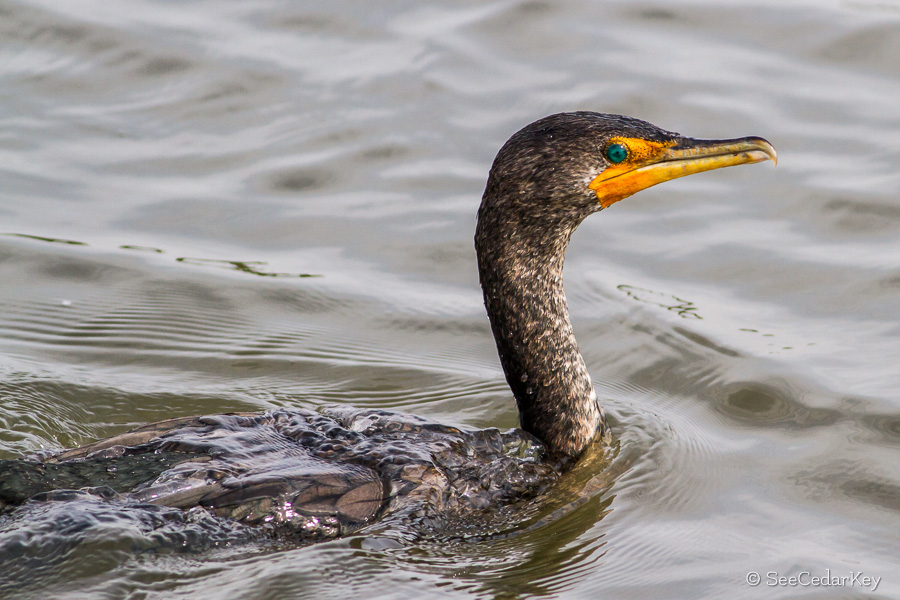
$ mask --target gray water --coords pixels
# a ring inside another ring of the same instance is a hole
[[[617,455],[597,473],[583,468],[566,484],[582,498],[567,510],[519,522],[493,538],[433,539],[399,527],[365,529],[345,539],[307,547],[217,542],[185,525],[162,531],[124,516],[78,532],[64,529],[61,514],[0,524],[0,596],[49,598],[422,598],[503,597],[631,598],[900,598],[900,326],[900,4],[893,0],[832,2],[541,2],[216,2],[0,0],[0,459],[80,445],[146,422],[182,415],[335,404],[396,409],[463,427],[516,427],[517,414],[496,356],[474,268],[474,216],[493,154],[514,130],[548,113],[580,109],[629,114],[693,137],[765,136],[778,148],[780,161],[694,176],[648,190],[586,221],[573,240],[566,263],[566,288],[580,345],[614,427]],[[153,546],[159,535],[184,536],[183,548]]]

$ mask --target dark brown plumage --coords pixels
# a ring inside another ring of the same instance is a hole
[[[689,139],[631,117],[582,112],[552,115],[529,125],[508,139],[493,162],[478,216],[475,243],[485,303],[505,375],[518,404],[522,430],[469,432],[383,411],[340,408],[186,418],[157,423],[78,449],[20,461],[0,461],[0,509],[9,510],[31,497],[52,497],[62,488],[88,488],[88,493],[129,503],[141,502],[187,509],[197,507],[244,523],[290,528],[304,539],[334,537],[387,513],[421,518],[495,508],[541,492],[595,439],[609,439],[609,431],[570,323],[562,282],[564,254],[574,231],[587,216],[653,184],[700,171],[775,158],[774,148],[760,137],[714,141]]]
[[[604,208],[602,188],[592,190],[589,184],[610,168],[622,163],[612,163],[603,152],[610,144],[635,140],[634,155],[645,148],[639,141],[667,149],[687,149],[701,153],[703,149],[728,148],[726,155],[757,151],[774,158],[774,149],[760,137],[718,141],[690,139],[629,117],[583,112],[552,115],[521,129],[501,148],[492,166],[479,212],[475,239],[481,285],[504,373],[518,403],[522,428],[540,438],[556,453],[576,457],[595,436],[607,436],[608,429],[570,323],[562,279],[565,253],[573,232],[586,217]],[[679,160],[676,156],[658,163],[653,156],[635,165],[638,169]]]

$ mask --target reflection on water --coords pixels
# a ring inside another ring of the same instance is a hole
[[[621,284],[616,288],[625,293],[630,297],[640,302],[650,303],[673,312],[682,318],[691,319],[702,319],[693,302],[662,293],[625,284]]]
[[[86,243],[72,240],[46,237],[25,234],[9,233],[4,234],[5,235],[40,241],[51,243],[55,243],[73,245],[87,245]]]
[[[264,261],[248,261],[215,259],[192,257],[178,257],[174,261],[196,266],[207,266],[226,269],[264,277],[316,277],[321,275],[303,273],[274,273],[265,271],[268,263]],[[87,243],[72,240],[51,238],[25,234],[7,233],[5,235],[52,243],[87,246]],[[119,245],[120,249],[161,254],[165,253],[164,249],[137,245]]]
[[[90,503],[75,511],[51,502],[0,520],[0,596],[33,597],[458,597],[895,597],[900,433],[898,314],[900,227],[898,208],[900,10],[886,2],[852,2],[832,6],[699,2],[665,6],[639,2],[344,3],[182,3],[19,0],[0,4],[0,37],[5,41],[0,109],[0,221],[0,254],[0,459],[79,445],[151,421],[177,416],[333,404],[395,409],[464,427],[515,427],[518,417],[497,361],[474,269],[474,216],[493,154],[513,131],[544,114],[577,108],[629,114],[696,137],[767,136],[779,149],[779,166],[706,174],[654,188],[588,220],[575,235],[567,257],[566,288],[578,340],[614,427],[615,453],[606,463],[586,461],[553,491],[490,528],[461,522],[456,537],[429,537],[395,522],[312,548],[286,548],[227,522],[196,522],[180,511],[111,511]],[[823,574],[883,576],[880,588],[747,585],[747,573]]]
[[[122,245],[118,247],[126,250],[132,250],[144,252],[156,253],[160,254],[164,253],[164,250],[157,248],[144,246],[134,245]]]
[[[316,277],[317,275],[302,273],[295,274],[291,273],[273,273],[264,271],[268,263],[261,261],[246,261],[224,260],[183,257],[179,257],[175,261],[192,265],[203,266],[213,266],[222,268],[231,269],[244,273],[266,277],[296,277],[300,278],[311,277]]]

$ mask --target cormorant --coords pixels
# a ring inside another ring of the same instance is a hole
[[[550,115],[521,129],[504,144],[494,160],[478,214],[475,243],[484,300],[504,373],[519,407],[521,429],[466,431],[391,412],[337,407],[314,411],[301,409],[169,419],[85,446],[51,455],[0,461],[0,509],[9,510],[27,500],[58,497],[63,488],[130,503],[145,503],[207,511],[242,522],[286,529],[305,539],[329,538],[354,529],[386,513],[425,517],[496,507],[543,492],[593,441],[610,441],[609,429],[572,331],[562,281],[564,255],[572,234],[583,219],[643,189],[668,180],[708,170],[777,158],[773,145],[758,136],[715,141],[688,138],[633,118],[588,111]]]

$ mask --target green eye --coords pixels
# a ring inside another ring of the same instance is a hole
[[[628,157],[628,150],[625,145],[618,143],[614,143],[607,146],[605,153],[607,158],[611,163],[616,164],[620,163]]]

